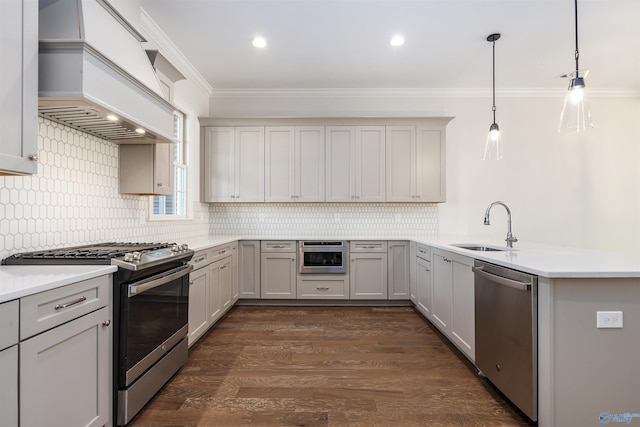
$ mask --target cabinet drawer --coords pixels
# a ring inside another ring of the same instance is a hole
[[[350,241],[350,252],[387,252],[387,241]]]
[[[189,262],[194,268],[196,270],[207,265],[211,262],[212,255],[212,251],[209,249],[203,250],[195,252],[194,256]]]
[[[338,275],[313,275],[309,276],[298,276],[297,285],[297,297],[300,299],[348,299],[349,291],[349,281],[348,276]]]
[[[18,343],[18,339],[19,303],[17,299],[0,304],[0,350],[4,349]]]
[[[284,252],[288,253],[292,252],[296,252],[296,241],[261,241],[261,252]]]
[[[213,262],[224,258],[231,255],[231,251],[232,251],[231,247],[231,243],[223,245],[217,246],[211,249],[210,250],[209,255],[210,253],[211,262]]]
[[[112,285],[112,275],[106,275],[28,296],[20,299],[20,341],[106,306],[110,303],[110,292]]]
[[[431,247],[426,245],[421,244],[417,244],[417,256],[428,261],[430,261],[431,257]]]

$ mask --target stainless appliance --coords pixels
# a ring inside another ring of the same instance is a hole
[[[298,244],[299,255],[298,260],[300,274],[347,274],[347,241],[299,241]]]
[[[113,331],[114,339],[113,368],[114,418],[118,425],[126,425],[156,393],[183,365],[187,358],[187,350],[189,273],[194,267],[188,263],[194,252],[185,245],[134,243],[104,243],[100,244],[16,254],[4,260],[1,264],[14,265],[109,264],[119,266],[113,281]]]
[[[497,388],[533,421],[537,419],[537,276],[532,275],[481,261],[475,260],[473,269],[475,276],[475,312],[476,366]]]

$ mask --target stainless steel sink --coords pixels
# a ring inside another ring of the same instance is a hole
[[[483,244],[454,244],[450,245],[453,246],[464,249],[476,251],[505,251],[508,249],[504,248],[500,248],[482,245]]]

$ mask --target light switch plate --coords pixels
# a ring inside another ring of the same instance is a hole
[[[623,328],[623,311],[597,311],[597,328]]]

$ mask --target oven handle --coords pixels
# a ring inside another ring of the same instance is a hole
[[[174,272],[156,279],[145,282],[138,285],[134,284],[130,284],[128,288],[128,296],[131,297],[144,292],[150,289],[163,285],[186,275],[190,273],[194,269],[193,265],[188,264],[187,266],[183,267],[173,270]]]
[[[482,265],[477,267],[472,267],[472,270],[474,273],[484,277],[496,283],[517,289],[523,291],[531,291],[532,282],[524,282],[513,280],[506,278],[484,271]]]

